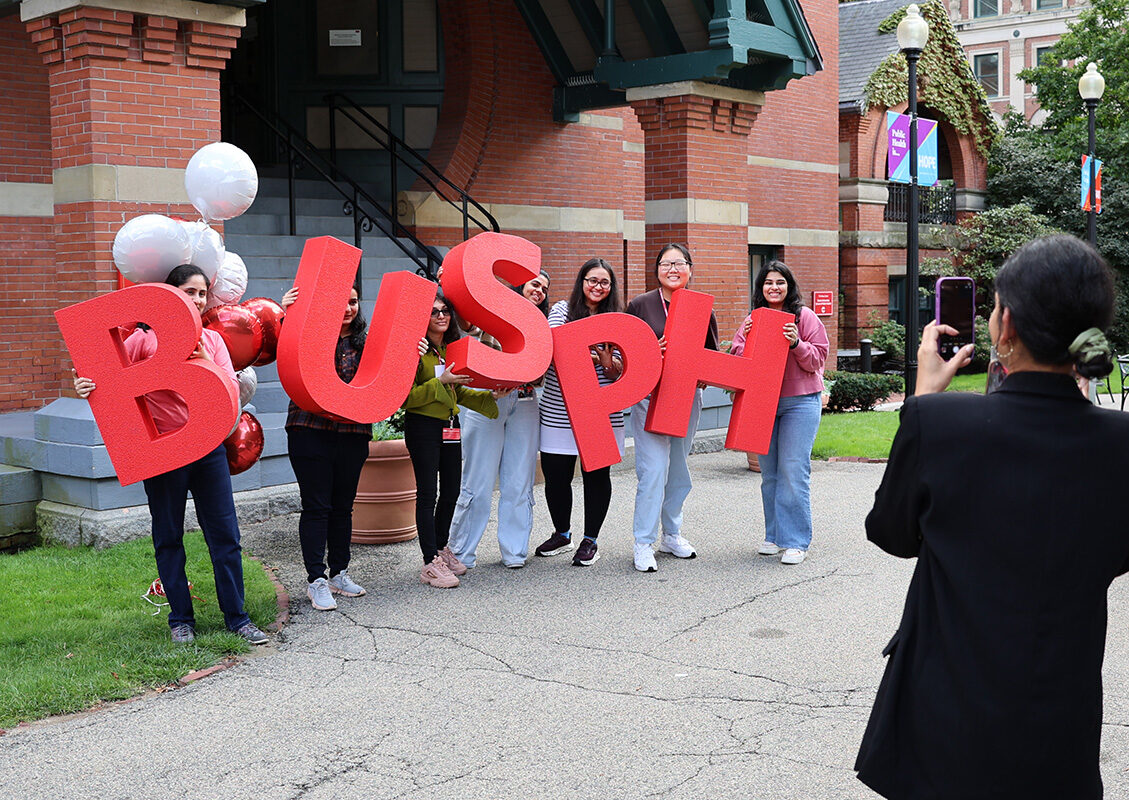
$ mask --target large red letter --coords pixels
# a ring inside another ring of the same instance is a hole
[[[289,309],[278,340],[278,373],[284,389],[298,406],[313,413],[327,414],[362,423],[384,420],[400,407],[411,388],[419,358],[417,344],[426,332],[430,308],[435,296],[436,285],[407,271],[390,273],[383,276],[365,346],[355,377],[348,385],[336,374],[334,354],[340,334],[342,320],[362,251],[332,237],[320,237],[307,240],[294,283],[300,290],[297,301]]]
[[[519,286],[536,277],[541,269],[540,247],[520,237],[485,231],[455,247],[444,257],[442,281],[444,293],[463,318],[494,336],[502,346],[502,354],[469,336],[458,340],[447,348],[447,359],[452,371],[474,377],[473,386],[487,388],[512,387],[535,381],[546,372],[552,357],[552,339],[546,319],[535,306],[496,280],[495,276]]]
[[[766,453],[770,443],[788,349],[787,341],[781,333],[782,325],[794,319],[790,314],[765,308],[754,310],[743,357],[705,349],[702,344],[705,340],[713,302],[713,296],[681,288],[673,294],[664,331],[667,342],[661,379],[652,395],[645,429],[651,432],[675,436],[687,436],[695,388],[699,382],[737,391],[725,443],[727,448]]]
[[[589,472],[621,461],[609,414],[629,407],[648,395],[654,387],[661,371],[662,358],[655,335],[644,321],[634,316],[621,313],[605,313],[578,320],[552,329],[554,344],[553,360],[583,468]],[[600,387],[590,352],[591,346],[609,341],[618,347],[624,358],[624,372],[614,383]]]
[[[55,316],[78,375],[91,378],[98,387],[89,397],[90,406],[122,486],[193,463],[215,449],[227,437],[239,414],[238,390],[227,374],[207,359],[189,359],[203,333],[199,314],[183,292],[163,284],[140,284],[55,311]],[[175,391],[188,406],[188,422],[178,430],[158,434],[143,395],[160,390]],[[136,322],[146,322],[157,336],[158,350],[152,357],[131,364],[117,328]]]

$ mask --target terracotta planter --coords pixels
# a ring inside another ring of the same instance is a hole
[[[384,544],[410,540],[416,536],[415,515],[416,486],[411,462],[404,439],[385,441],[373,441],[369,443],[369,455],[362,470],[353,510],[353,525],[351,542],[361,544]]]

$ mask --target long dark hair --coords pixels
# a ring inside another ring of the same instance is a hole
[[[764,296],[763,287],[769,273],[776,272],[785,278],[787,285],[787,290],[783,305],[783,310],[794,315],[798,323],[801,309],[804,305],[796,279],[791,270],[782,262],[778,260],[772,260],[761,267],[754,281],[753,294],[753,308],[769,307],[769,303]]]
[[[358,295],[358,310],[356,315],[351,322],[346,334],[343,338],[348,339],[351,345],[356,349],[363,349],[367,336],[367,322],[363,314],[360,304],[361,295],[359,286],[355,286],[351,288],[356,290]]]
[[[535,306],[547,317],[550,306],[547,291],[539,304]],[[524,287],[528,282],[511,286],[513,290],[524,296]],[[543,268],[539,273],[539,277],[544,277],[547,283],[551,285],[551,278]]]
[[[581,267],[577,275],[568,303],[569,319],[574,321],[588,316],[592,313],[596,314],[622,311],[623,307],[614,270],[606,260],[597,257],[588,260]],[[611,284],[607,295],[597,306],[594,312],[590,311],[585,301],[584,282],[589,272],[600,266],[608,272]]]
[[[1019,338],[1035,360],[1045,364],[1064,364],[1073,362],[1079,374],[1090,379],[1108,375],[1114,366],[1109,354],[1074,358],[1068,349],[1078,335],[1089,328],[1107,329],[1114,317],[1114,285],[1111,271],[1098,252],[1086,243],[1072,236],[1056,235],[1030,241],[1017,250],[998,271],[995,282],[999,305],[1009,310]]]
[[[196,266],[191,264],[182,264],[172,269],[168,274],[165,280],[165,283],[174,287],[178,288],[185,284],[192,277],[198,275],[204,279],[206,288],[210,289],[211,282],[203,270]]]

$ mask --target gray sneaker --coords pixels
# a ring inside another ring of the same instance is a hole
[[[314,609],[324,611],[337,609],[337,605],[332,595],[329,582],[323,577],[317,579],[312,583],[308,583],[307,593]]]
[[[244,639],[250,644],[255,645],[263,645],[268,643],[269,639],[267,635],[251,622],[248,622],[233,632]]]
[[[342,571],[328,580],[329,588],[332,593],[348,597],[358,597],[366,594],[366,590],[350,578],[347,571]]]
[[[190,625],[182,623],[171,627],[171,638],[174,643],[181,644],[186,644],[194,642],[194,633],[193,629]]]

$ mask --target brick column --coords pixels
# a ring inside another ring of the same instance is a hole
[[[85,5],[24,22],[48,70],[49,79],[55,255],[53,273],[43,277],[52,283],[58,308],[115,289],[119,285],[110,250],[115,233],[128,219],[146,212],[197,218],[183,187],[183,169],[196,149],[220,138],[220,73],[237,42],[244,19],[243,10],[187,1],[176,5],[179,13],[194,15],[190,21],[162,15],[124,12]],[[55,353],[52,373],[43,377],[61,387],[69,383],[69,363],[55,330],[54,341],[45,344]],[[153,1],[154,10],[169,6]]]
[[[644,131],[645,149],[646,268],[644,277],[648,289],[658,286],[652,265],[661,247],[674,241],[689,245],[695,264],[692,288],[715,295],[715,311],[721,331],[733,331],[748,311],[748,137],[764,96],[695,82],[630,91],[628,97]]]
[[[841,222],[841,236],[839,281],[843,297],[842,320],[842,346],[857,347],[861,335],[860,331],[869,327],[871,315],[884,322],[888,317],[889,288],[888,279],[888,254],[883,220],[887,197],[886,181],[866,178],[840,179],[839,199]]]

